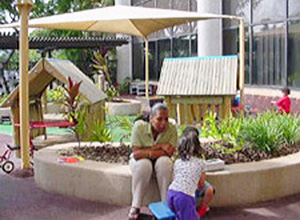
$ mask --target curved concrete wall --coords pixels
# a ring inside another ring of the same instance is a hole
[[[207,173],[207,180],[212,183],[216,189],[216,193],[213,202],[213,206],[226,206],[247,204],[271,200],[289,195],[295,194],[300,192],[300,153],[298,153],[279,158],[257,162],[236,164],[226,166],[226,170],[223,171]]]
[[[58,193],[69,196],[73,196],[85,199],[120,205],[130,205],[131,201],[131,172],[128,165],[112,164],[87,160],[83,162],[74,164],[66,164],[58,162],[57,150],[73,147],[75,143],[70,143],[45,148],[36,152],[34,160],[35,162],[35,182],[44,190]],[[231,165],[225,166],[225,170],[216,172],[207,173],[207,179],[213,184],[216,189],[216,194],[213,201],[212,206],[222,206],[241,205],[263,201],[271,200],[300,192],[300,152],[295,154],[280,158],[257,162]],[[144,201],[145,206],[151,202],[159,200],[157,185],[153,177]],[[91,145],[88,143],[82,143],[82,145]]]

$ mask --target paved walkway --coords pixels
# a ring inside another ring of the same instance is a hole
[[[121,220],[126,219],[128,207],[110,205],[97,202],[93,202],[80,199],[67,197],[52,193],[46,192],[37,187],[32,177],[28,178],[17,178],[6,174],[0,170],[0,220],[32,220],[34,219],[41,220]],[[213,208],[210,219],[217,220],[263,220],[267,219],[278,220],[300,220],[300,195],[293,195],[279,200],[262,203],[246,207]],[[5,143],[12,143],[12,137],[0,134],[0,155],[3,152]],[[20,167],[20,160],[16,158],[12,158],[16,165]]]

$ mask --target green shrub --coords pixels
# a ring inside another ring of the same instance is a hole
[[[105,123],[105,121],[103,122],[99,122],[101,121],[97,120],[93,122],[92,128],[90,132],[89,141],[96,141],[101,143],[108,142],[112,142],[113,138],[111,134],[111,131]]]
[[[205,116],[203,124],[201,128],[201,132],[200,132],[202,137],[212,137],[216,139],[221,139],[223,140],[225,144],[229,144],[232,145],[234,150],[238,150],[242,148],[243,140],[239,138],[238,137],[241,127],[242,122],[243,124],[243,119],[241,118],[237,118],[229,117],[220,121],[220,123],[218,124],[215,113],[210,113]]]
[[[299,136],[299,118],[294,115],[288,115],[284,114],[282,115],[272,112],[266,112],[262,114],[258,114],[256,118],[252,118],[250,117],[244,120],[239,135],[240,138],[244,139],[248,146],[258,150],[269,152],[273,151],[277,149],[283,144],[295,144]]]
[[[272,112],[266,112],[262,114],[258,114],[256,118],[251,117],[241,118],[237,118],[229,117],[220,121],[219,125],[216,119],[216,115],[211,113],[205,117],[201,130],[201,137],[212,137],[216,139],[222,139],[224,144],[232,145],[232,148],[227,149],[219,145],[214,146],[225,152],[233,152],[241,149],[244,143],[246,147],[267,152],[271,152],[279,148],[283,144],[294,145],[300,138],[300,120],[298,116],[294,115],[279,114]]]

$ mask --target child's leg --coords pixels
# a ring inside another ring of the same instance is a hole
[[[170,209],[175,213],[176,217],[176,219],[181,220],[199,220],[199,217],[196,211],[196,206],[195,201],[193,197],[177,191],[169,190],[167,196],[167,202]]]
[[[200,205],[204,206],[208,206],[209,204],[212,200],[214,194],[214,190],[212,186],[210,185],[205,189],[203,198],[202,199],[202,203]]]
[[[209,206],[209,204],[212,200],[214,193],[214,188],[207,182],[206,181],[202,189],[200,189],[196,190],[195,197],[197,210],[200,217],[203,217],[209,210],[208,204]]]

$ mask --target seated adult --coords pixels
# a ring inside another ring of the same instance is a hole
[[[136,121],[133,128],[131,141],[132,153],[129,163],[132,174],[132,205],[129,214],[129,219],[132,220],[138,219],[143,200],[143,197],[148,187],[152,174],[155,173],[160,193],[161,200],[166,202],[167,190],[171,181],[172,169],[173,164],[170,158],[173,154],[177,145],[177,130],[174,124],[169,123],[168,116],[168,111],[167,106],[161,103],[157,103],[152,108],[149,117]]]

